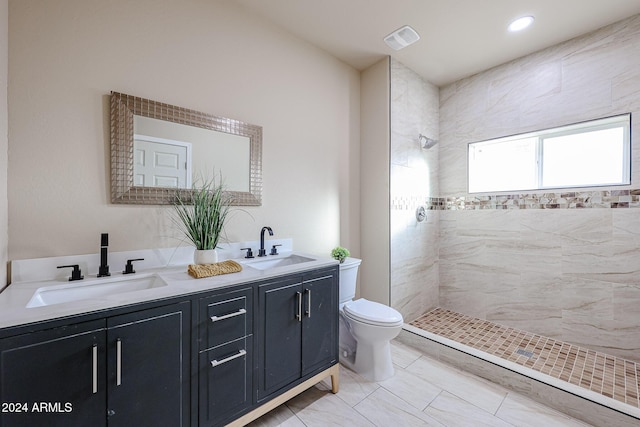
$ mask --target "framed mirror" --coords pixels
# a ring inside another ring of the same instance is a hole
[[[116,92],[111,92],[110,106],[111,182],[111,203],[130,204],[172,204],[177,188],[190,191],[191,183],[199,177],[213,178],[212,173],[221,174],[234,206],[260,206],[262,189],[262,127],[201,112]]]

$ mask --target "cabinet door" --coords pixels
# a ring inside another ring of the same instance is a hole
[[[324,273],[318,276],[306,277],[302,285],[304,298],[303,311],[304,315],[302,325],[302,377],[316,370],[325,369],[337,360],[338,352],[338,289],[336,276]]]
[[[190,422],[190,320],[190,302],[155,308],[107,319],[108,377],[107,413],[110,427],[119,426],[187,426]]]
[[[253,357],[252,346],[253,336],[250,335],[200,353],[199,360],[199,423],[200,427],[225,425],[252,404],[253,391],[252,382],[252,363]]]
[[[257,325],[258,331],[258,338],[256,350],[258,354],[258,401],[301,377],[301,320],[302,298],[301,279],[294,278],[271,282],[260,285],[258,295],[259,304]]]
[[[3,411],[0,415],[0,427],[26,426],[106,426],[105,409],[106,386],[104,373],[105,365],[105,321],[95,321],[28,334],[0,340],[0,401],[3,406]]]

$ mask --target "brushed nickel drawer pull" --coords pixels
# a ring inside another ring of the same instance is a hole
[[[98,390],[98,348],[97,344],[94,344],[92,348],[92,394],[96,394]]]
[[[116,386],[120,386],[122,382],[122,342],[119,338],[116,342]]]
[[[246,314],[246,309],[242,308],[237,311],[238,312],[233,312],[225,315],[219,316],[211,316],[210,318],[212,322],[215,322],[233,317],[240,315]]]
[[[223,364],[235,359],[243,356],[246,355],[246,351],[244,349],[240,349],[238,353],[221,360],[212,360],[211,363],[212,367],[215,367]]]
[[[297,306],[298,304],[297,310],[296,319],[301,322],[302,320],[302,293],[300,292],[296,292],[297,298]]]
[[[305,291],[307,294],[307,309],[305,313],[308,318],[312,317],[311,316],[311,291],[310,289],[306,289]]]

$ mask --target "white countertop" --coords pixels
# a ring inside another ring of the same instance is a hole
[[[0,294],[0,329],[4,328],[118,307],[127,305],[199,292],[280,276],[303,271],[338,265],[338,261],[328,257],[323,257],[297,252],[284,252],[278,255],[268,256],[269,259],[285,258],[293,254],[314,259],[307,262],[261,270],[249,267],[252,260],[234,259],[244,267],[241,272],[198,279],[188,276],[187,265],[163,267],[140,270],[136,268],[137,274],[126,275],[132,279],[148,273],[156,273],[168,286],[119,293],[101,297],[30,308],[25,307],[36,291],[42,288],[68,285],[70,283],[84,283],[88,285],[100,283],[101,278],[85,275],[84,281],[70,282],[62,277],[54,280],[13,283]],[[122,276],[121,272],[112,272],[111,278]]]

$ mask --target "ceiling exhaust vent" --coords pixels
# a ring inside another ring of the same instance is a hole
[[[395,50],[399,50],[414,43],[420,39],[419,35],[414,29],[409,26],[403,26],[390,34],[384,38],[385,43],[390,47]]]

